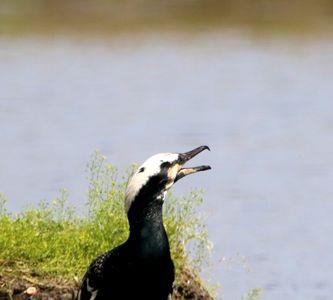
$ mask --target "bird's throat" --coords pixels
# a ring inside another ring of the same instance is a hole
[[[149,253],[160,254],[166,252],[165,254],[169,255],[169,244],[167,235],[163,223],[163,215],[162,211],[163,199],[157,197],[152,199],[136,199],[128,213],[128,217],[130,228],[130,232],[129,241],[138,245],[143,252],[148,255]]]

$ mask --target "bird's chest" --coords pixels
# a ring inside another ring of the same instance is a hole
[[[136,259],[129,269],[130,278],[128,278],[131,282],[136,291],[148,291],[148,289],[153,296],[162,292],[168,294],[172,290],[172,286],[174,279],[174,266],[170,256],[162,256],[158,257],[155,252],[154,257],[147,256]]]
[[[159,240],[155,239],[153,240],[147,240],[143,243],[138,244],[132,256],[132,267],[134,271],[137,271],[141,274],[145,274],[145,276],[154,277],[160,275],[164,273],[169,273],[173,271],[173,264],[170,253],[168,241],[163,239]]]
[[[132,278],[136,278],[136,280],[148,280],[151,282],[155,282],[164,281],[167,279],[172,279],[174,272],[174,266],[170,254],[169,246],[168,241],[153,239],[149,240],[149,239],[142,243],[138,243],[133,249],[135,250],[130,254],[131,258],[128,262],[128,270]]]
[[[168,294],[171,292],[174,279],[174,266],[170,256],[160,253],[158,256],[156,252],[151,253],[143,249],[139,250],[137,247],[137,252],[126,257],[123,264],[117,268],[119,272],[113,273],[112,280],[109,276],[106,285],[110,287],[110,292],[117,294],[115,295],[121,294],[122,299],[166,299]]]

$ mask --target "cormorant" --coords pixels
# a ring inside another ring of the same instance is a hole
[[[205,149],[209,150],[209,146],[201,146],[193,150],[185,153],[162,153],[154,155],[144,162],[133,175],[127,187],[125,195],[125,205],[131,232],[126,242],[96,258],[91,264],[84,276],[78,296],[78,300],[134,300],[138,299],[153,300],[166,300],[172,293],[172,287],[174,279],[174,265],[170,255],[169,241],[162,221],[162,206],[167,192],[176,181],[189,174],[210,169],[210,166],[202,166],[190,168],[182,167],[185,163]]]

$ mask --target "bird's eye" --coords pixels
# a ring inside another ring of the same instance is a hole
[[[143,167],[141,167],[138,172],[139,173],[144,172],[145,168]]]

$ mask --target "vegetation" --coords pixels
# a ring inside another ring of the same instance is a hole
[[[257,300],[259,299],[262,292],[262,290],[258,288],[255,288],[251,290],[247,293],[248,294],[241,299],[245,300]]]
[[[0,275],[24,271],[25,273],[42,278],[50,277],[69,280],[80,279],[93,258],[125,241],[128,235],[128,224],[124,209],[124,194],[128,179],[134,167],[123,177],[119,177],[116,168],[108,162],[101,153],[96,152],[87,167],[88,171],[89,188],[87,196],[86,211],[80,215],[76,213],[74,208],[68,204],[68,191],[62,190],[58,198],[49,203],[45,202],[41,203],[38,208],[32,208],[17,214],[8,213],[5,206],[6,200],[4,196],[0,196]],[[196,209],[202,202],[201,192],[192,192],[188,196],[179,198],[172,195],[165,201],[164,220],[170,241],[171,249],[176,268],[176,290],[182,292],[184,288],[184,282],[188,281],[190,273],[192,282],[196,282],[200,285],[198,273],[207,261],[210,247],[205,226]]]

